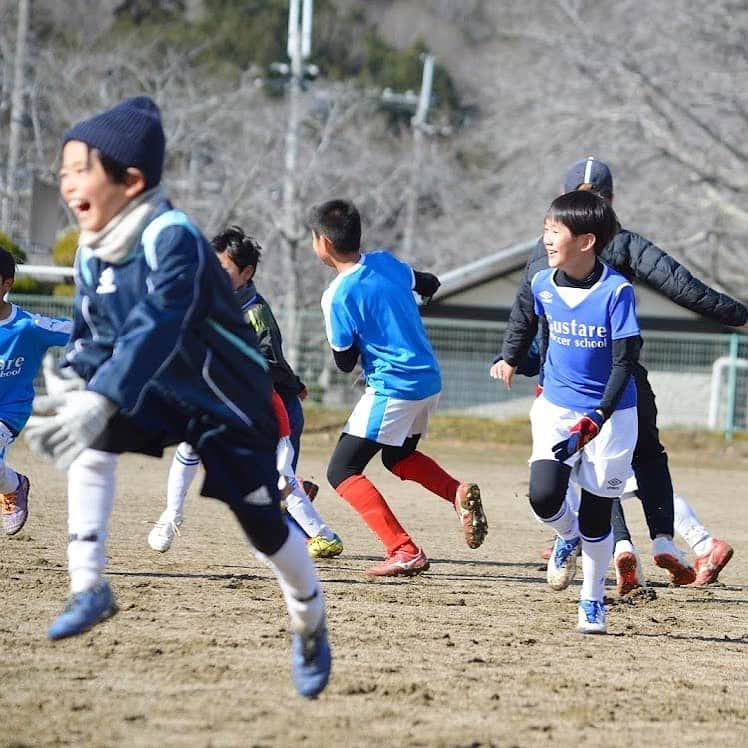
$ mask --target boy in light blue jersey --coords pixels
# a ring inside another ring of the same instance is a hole
[[[5,462],[6,451],[25,425],[31,413],[34,394],[33,382],[39,370],[44,354],[50,346],[66,346],[73,326],[70,321],[55,319],[29,313],[4,299],[13,286],[15,275],[15,262],[13,257],[5,248],[0,250],[0,363],[0,497],[4,532],[8,535],[14,535],[22,529],[28,517],[29,479],[9,467]]]
[[[616,216],[608,202],[591,192],[577,191],[562,195],[552,203],[545,220],[543,237],[550,267],[535,274],[531,283],[536,316],[546,318],[546,353],[542,391],[531,408],[533,447],[530,463],[529,499],[537,519],[555,529],[557,538],[548,566],[548,583],[555,589],[564,589],[572,576],[581,545],[583,575],[577,630],[584,634],[606,633],[606,615],[603,603],[605,575],[612,553],[611,502],[623,494],[625,483],[632,476],[631,460],[637,436],[636,389],[632,374],[640,349],[639,325],[636,318],[633,287],[624,277],[599,261],[598,255],[616,233]],[[582,489],[578,516],[565,497],[570,478]]]
[[[309,219],[314,250],[320,260],[339,273],[321,297],[327,335],[338,369],[352,371],[360,356],[367,387],[345,426],[328,466],[327,476],[331,485],[359,514],[384,545],[387,553],[383,562],[366,571],[367,576],[413,576],[429,569],[429,559],[402,527],[382,495],[363,474],[366,465],[381,450],[383,465],[402,480],[413,480],[455,506],[468,547],[479,548],[488,529],[477,484],[461,483],[416,448],[436,407],[441,389],[439,366],[427,338],[413,292],[429,298],[439,286],[438,278],[428,273],[420,273],[385,251],[361,254],[361,223],[358,211],[351,201],[333,200],[312,208]]]

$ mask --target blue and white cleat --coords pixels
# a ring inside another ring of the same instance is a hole
[[[547,566],[547,582],[553,590],[562,590],[568,587],[574,577],[576,570],[576,560],[580,551],[580,539],[567,540],[557,537]]]
[[[579,604],[578,613],[578,625],[577,630],[583,634],[607,634],[606,619],[606,610],[603,602],[588,600],[581,600]]]
[[[112,617],[118,610],[111,588],[106,581],[102,581],[97,587],[74,594],[69,597],[64,612],[53,622],[48,631],[48,637],[53,640],[60,639],[82,633],[88,630],[98,623]]]
[[[292,676],[295,688],[301,696],[312,699],[324,690],[328,682],[331,669],[331,652],[328,640],[326,628],[324,622],[317,631],[310,635],[305,637],[298,633],[292,633]]]

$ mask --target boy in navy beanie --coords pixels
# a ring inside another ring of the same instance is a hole
[[[187,441],[206,468],[202,493],[229,505],[259,558],[269,565],[278,579],[291,618],[294,684],[301,695],[313,698],[327,686],[331,663],[321,586],[301,533],[287,525],[281,513],[275,453],[279,429],[271,402],[272,383],[254,334],[244,321],[228,279],[211,246],[189,218],[172,207],[160,185],[165,141],[157,106],[141,95],[71,127],[64,135],[59,191],[82,228],[76,262],[76,298],[73,333],[60,370],[46,377],[48,396],[36,402],[37,410],[55,414],[30,420],[26,439],[37,454],[53,458],[68,474],[70,600],[63,613],[52,623],[47,635],[53,640],[80,634],[117,612],[114,594],[103,574],[106,560],[105,542],[114,501],[117,455],[128,451],[161,457],[165,447]]]
[[[165,138],[158,107],[149,97],[139,96],[126,100],[109,110],[96,115],[73,126],[63,135],[63,146],[70,141],[80,141],[125,167],[133,167],[139,169],[144,177],[146,190],[160,184],[165,150]]]

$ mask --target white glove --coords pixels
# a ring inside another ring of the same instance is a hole
[[[278,443],[276,451],[276,465],[279,475],[278,488],[282,491],[289,486],[292,488],[296,485],[296,480],[292,464],[295,452],[289,437],[282,437]]]
[[[44,356],[42,368],[46,392],[47,395],[54,396],[75,390],[82,390],[86,389],[86,381],[75,372],[71,367],[57,368],[54,356],[49,352]]]
[[[89,390],[73,390],[55,396],[39,397],[34,400],[34,412],[56,411],[54,415],[46,416],[33,416],[28,420],[24,433],[28,445],[37,455],[55,460],[56,467],[61,470],[67,470],[76,457],[85,449],[91,446],[104,431],[110,418],[117,412],[118,406],[106,397]]]

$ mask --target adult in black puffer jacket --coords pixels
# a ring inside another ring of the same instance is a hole
[[[641,282],[685,308],[724,325],[744,327],[748,319],[748,310],[744,304],[707,286],[660,248],[640,235],[619,227],[619,231],[600,256],[601,260],[631,280]],[[659,439],[655,398],[644,367],[637,363],[634,375],[638,392],[638,439],[632,464],[638,484],[638,495],[642,502],[651,538],[673,536],[673,489],[665,450]],[[538,331],[538,319],[535,314],[530,282],[537,272],[548,267],[545,247],[541,238],[531,253],[519,286],[504,336],[502,348],[492,373],[509,384],[516,368],[524,359]],[[566,173],[564,190],[586,189],[594,191],[613,202],[613,181],[609,168],[602,162],[591,157],[577,162]],[[668,566],[670,559],[660,557],[661,565],[669,570],[674,583],[691,583],[695,577],[692,569],[683,565],[681,557],[676,557],[674,570]],[[619,504],[614,509],[614,525],[617,536],[628,535]]]

